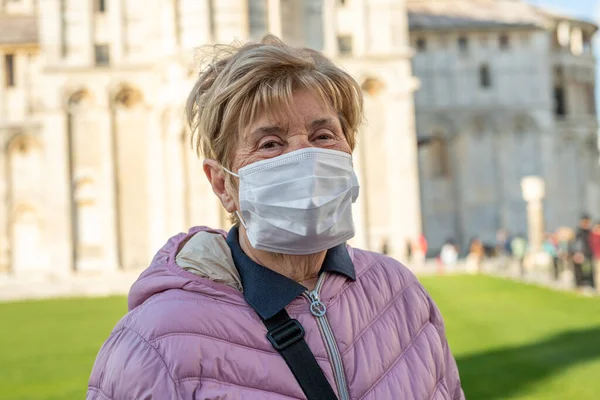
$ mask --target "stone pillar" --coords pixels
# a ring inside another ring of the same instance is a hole
[[[167,238],[165,197],[169,195],[164,186],[165,178],[165,171],[163,133],[163,122],[159,111],[154,107],[150,108],[146,114],[150,122],[145,133],[147,138],[146,142],[147,162],[146,166],[148,170],[147,177],[148,214],[150,231],[149,238],[148,259],[151,260],[155,253],[164,243]]]
[[[121,63],[125,58],[127,50],[127,35],[128,33],[126,29],[126,9],[125,2],[116,2],[109,4],[110,12],[108,13],[109,23],[112,28],[110,31],[111,39],[110,37],[111,49],[111,63]]]
[[[393,88],[394,83],[387,81],[391,89],[388,94],[386,114],[385,140],[387,152],[384,174],[387,178],[389,229],[389,255],[398,259],[406,259],[406,238],[417,238],[422,230],[420,195],[416,139],[412,93],[408,88]]]
[[[281,14],[281,0],[268,0],[268,10],[267,14],[268,22],[268,32],[273,34],[281,38],[282,33]]]
[[[9,209],[9,205],[7,201],[4,201],[0,207],[0,273],[9,271],[10,267],[9,256],[9,240],[8,233],[10,228]],[[7,159],[8,155],[6,151],[6,145],[4,141],[0,141],[1,150],[0,151],[0,198],[4,199],[8,199],[8,180],[6,168]]]
[[[525,176],[521,182],[521,186],[524,199],[527,203],[528,229],[529,243],[529,250],[534,254],[541,251],[545,233],[543,210],[543,201],[545,190],[544,180],[540,177],[536,176]]]
[[[353,33],[354,33],[353,40],[353,52],[356,57],[362,57],[366,51],[365,45],[368,33],[366,29],[365,15],[367,11],[366,8],[365,0],[355,0],[345,7],[351,7],[352,11],[352,17],[355,23]],[[337,38],[334,31],[332,39],[333,43],[337,51]]]
[[[42,183],[45,196],[44,208],[40,211],[44,217],[44,245],[48,260],[44,260],[44,265],[48,265],[50,275],[66,275],[71,273],[73,269],[74,255],[72,231],[73,215],[71,194],[72,194],[69,169],[68,138],[66,124],[66,112],[60,108],[50,109],[43,117],[42,132],[44,147],[45,164],[46,168],[44,172],[45,179]]]
[[[103,230],[105,233],[103,245],[104,252],[103,269],[109,271],[120,269],[119,250],[118,245],[120,247],[117,220],[117,216],[118,202],[116,198],[116,158],[115,160],[112,126],[113,118],[108,103],[106,106],[94,108],[92,111],[100,134],[100,148],[97,150],[103,155],[98,178],[98,202],[102,218]]]
[[[63,17],[61,14],[60,0],[47,0],[38,2],[37,18],[38,26],[40,47],[45,60],[44,64],[49,65],[56,65],[61,59],[62,37],[62,25]]]
[[[368,210],[368,197],[365,172],[365,151],[362,136],[363,130],[361,129],[358,134],[358,142],[353,153],[353,165],[360,185],[359,196],[356,202],[353,206],[353,218],[356,232],[355,236],[350,242],[351,245],[357,248],[369,250],[370,246],[369,241]]]
[[[329,57],[335,58],[337,54],[336,18],[335,0],[323,0],[322,12],[323,34],[323,47],[322,51]]]

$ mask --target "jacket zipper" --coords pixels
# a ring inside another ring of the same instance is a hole
[[[319,329],[324,340],[329,357],[333,367],[334,376],[340,400],[350,400],[347,383],[343,367],[342,358],[332,330],[326,315],[326,306],[320,299],[320,291],[326,278],[327,273],[323,272],[318,279],[314,290],[310,291],[306,291],[302,294],[310,301],[310,311],[316,319]]]

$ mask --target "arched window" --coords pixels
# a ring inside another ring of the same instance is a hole
[[[475,138],[481,138],[484,136],[486,129],[486,123],[483,117],[479,116],[475,116],[471,122],[471,127],[470,127],[473,134]]]
[[[481,64],[479,68],[479,75],[480,87],[483,88],[487,88],[491,87],[492,83],[491,82],[491,75],[489,66],[486,62],[485,64]]]
[[[26,135],[21,135],[12,140],[8,147],[10,179],[10,185],[13,198],[18,201],[20,199],[28,199],[39,194],[39,190],[42,182],[42,155],[41,146],[34,137]]]
[[[17,273],[38,268],[40,265],[40,254],[42,254],[41,244],[42,242],[42,233],[39,219],[36,211],[31,205],[22,204],[15,209],[11,229],[11,262],[13,272]]]
[[[431,178],[440,179],[450,177],[451,170],[449,152],[447,141],[441,137],[437,136],[429,141],[427,148],[427,154],[430,176]]]
[[[370,96],[375,96],[381,92],[383,90],[384,86],[383,82],[376,78],[370,77],[368,77],[362,82],[361,87],[364,92]]]
[[[114,100],[116,105],[126,108],[132,108],[141,103],[143,99],[141,92],[134,88],[128,85],[123,85],[120,89],[115,96]]]

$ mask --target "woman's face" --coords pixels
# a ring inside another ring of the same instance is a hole
[[[316,96],[305,90],[294,93],[292,107],[293,115],[286,115],[278,119],[265,113],[259,116],[254,123],[240,131],[240,136],[232,165],[234,171],[258,161],[275,157],[304,148],[315,147],[342,151],[350,154],[351,150],[342,129],[337,113],[329,107],[325,108]]]
[[[235,173],[241,168],[255,162],[279,156],[297,150],[313,147],[340,151],[351,154],[351,149],[345,136],[337,113],[330,107],[324,107],[317,97],[305,90],[300,90],[293,94],[292,115],[276,118],[267,113],[258,116],[254,123],[240,130],[231,170]],[[239,198],[237,188],[233,183],[237,178],[227,179],[220,165],[214,160],[205,160],[204,169],[215,193],[220,199],[225,209],[230,213],[239,210]]]

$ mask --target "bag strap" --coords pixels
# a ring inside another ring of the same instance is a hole
[[[286,362],[296,379],[308,400],[338,400],[335,393],[317,362],[312,352],[304,339],[305,332],[303,327],[297,319],[292,319],[284,308],[283,310],[272,317],[262,321],[268,330],[267,338],[273,346],[280,354]]]

